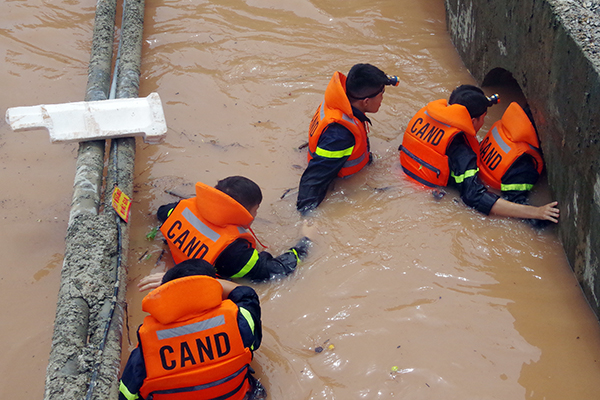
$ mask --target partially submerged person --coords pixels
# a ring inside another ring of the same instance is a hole
[[[324,99],[316,111],[310,124],[309,133],[308,165],[300,180],[297,204],[298,211],[305,214],[317,207],[325,197],[329,187],[336,177],[348,177],[358,172],[372,160],[368,136],[370,120],[365,113],[376,113],[380,108],[386,85],[397,85],[398,81],[396,77],[390,77],[378,68],[369,64],[356,64],[350,70],[347,77],[339,72],[335,72],[326,89]]]
[[[413,117],[407,127],[400,150],[400,161],[404,172],[412,179],[426,186],[434,188],[449,186],[457,189],[460,193],[462,200],[468,205],[487,215],[491,214],[508,217],[545,220],[558,222],[559,210],[555,201],[539,207],[511,202],[489,191],[479,179],[477,161],[479,146],[476,135],[484,123],[487,109],[495,102],[485,96],[480,88],[470,85],[461,85],[452,92],[448,101],[442,99],[430,102]]]
[[[256,238],[251,234],[250,226],[255,218],[262,199],[262,193],[258,185],[249,179],[241,176],[231,176],[219,181],[214,188],[200,182],[196,183],[196,197],[161,206],[158,210],[157,216],[162,225],[160,229],[167,242],[175,263],[179,263],[185,260],[198,258],[203,259],[214,265],[218,276],[226,278],[245,278],[255,281],[264,281],[279,276],[284,276],[292,273],[300,261],[306,258],[311,241],[304,237],[293,247],[276,258],[266,251],[256,251]],[[148,275],[139,283],[140,290],[146,290],[157,286],[163,273]]]
[[[259,298],[252,288],[216,278],[213,266],[204,260],[192,259],[176,265],[164,275],[161,285],[145,296],[142,302],[142,309],[149,314],[138,329],[138,345],[131,353],[121,377],[119,399],[126,400],[159,398],[164,399],[212,399],[247,400],[267,397],[261,384],[253,377],[250,365],[254,351],[260,347],[262,336],[261,313]]]
[[[505,111],[501,119],[494,124],[481,142],[478,157],[479,176],[484,183],[493,188],[501,191],[502,197],[509,201],[522,204],[527,204],[528,196],[531,190],[537,182],[544,167],[544,163],[540,147],[539,140],[533,119],[527,107],[523,109],[518,103],[512,102]]]

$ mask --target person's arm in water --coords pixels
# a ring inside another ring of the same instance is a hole
[[[220,276],[231,278],[245,278],[257,282],[269,280],[275,277],[289,275],[294,271],[299,262],[306,258],[311,241],[307,238],[302,238],[296,245],[277,257],[273,257],[270,253],[265,251],[259,252],[246,240],[242,239],[238,239],[228,246],[219,256],[215,261],[215,269]]]
[[[138,345],[131,353],[121,376],[119,388],[119,400],[141,399],[139,392],[147,375],[141,347]]]
[[[501,187],[502,197],[508,201],[520,204],[528,204],[528,197],[532,189],[537,182],[540,176],[535,166],[535,162],[532,156],[528,154],[522,154],[504,174],[501,181]]]
[[[540,207],[513,203],[503,199],[487,190],[479,179],[477,171],[477,156],[467,144],[463,135],[457,135],[448,148],[447,154],[449,158],[451,173],[450,181],[452,181],[451,186],[455,187],[461,192],[461,197],[466,204],[487,215],[491,214],[501,216],[527,219],[531,218],[551,221],[556,223],[559,216],[559,209],[555,207],[558,203],[552,202]]]
[[[528,154],[522,154],[505,173],[501,182],[502,198],[508,201],[515,203],[529,205],[529,195],[531,190],[537,182],[540,175],[536,168],[536,164],[533,157]],[[542,229],[552,222],[548,220],[532,219],[527,219],[526,222],[536,229]]]
[[[489,215],[492,208],[499,198],[496,194],[489,192],[481,182],[478,177],[477,157],[466,141],[464,134],[458,134],[452,141],[448,147],[447,154],[451,175],[448,182],[448,185],[455,188],[460,192],[461,198],[465,204],[487,215]]]
[[[280,276],[290,275],[295,269],[299,262],[306,258],[311,242],[306,236],[298,241],[296,245],[277,257],[273,257],[269,252],[258,252],[246,239],[238,239],[228,246],[215,261],[215,269],[218,275],[224,278],[245,278],[256,282],[265,281]],[[154,289],[160,285],[164,272],[159,272],[147,276],[141,279],[138,285],[139,292]]]
[[[254,290],[247,286],[239,285],[233,282],[224,280],[218,280],[224,287],[224,298],[228,299],[237,305],[240,310],[237,318],[239,330],[245,347],[249,348],[253,351],[259,348],[262,340],[261,310],[258,296]],[[225,296],[225,291],[228,291],[227,296]]]
[[[559,214],[559,209],[555,207],[559,202],[555,201],[542,206],[535,206],[519,204],[510,202],[500,198],[494,205],[491,210],[491,214],[508,217],[531,219],[547,220],[556,223],[558,222]]]
[[[325,131],[321,134],[314,157],[310,161],[300,180],[296,209],[304,215],[317,207],[322,202],[326,195],[330,185],[336,177],[351,154],[355,143],[355,139],[351,132],[340,124],[335,123],[328,126]]]

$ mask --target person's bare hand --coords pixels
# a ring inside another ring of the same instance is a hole
[[[151,274],[141,279],[138,285],[138,290],[141,292],[154,289],[160,286],[163,277],[165,273],[163,272],[159,272],[157,273]]]
[[[551,221],[557,224],[559,216],[559,209],[556,207],[559,202],[555,201],[542,206],[538,207],[539,213],[539,217],[536,219],[547,220]]]

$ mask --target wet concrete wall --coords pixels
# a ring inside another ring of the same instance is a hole
[[[539,130],[542,147],[546,160],[548,181],[555,199],[559,201],[561,215],[558,230],[568,259],[594,312],[600,317],[600,280],[598,276],[600,244],[600,84],[599,71],[600,21],[598,5],[588,1],[504,0],[446,0],[447,22],[452,39],[465,64],[477,81],[484,86],[500,85],[512,78],[519,84],[531,107]]]

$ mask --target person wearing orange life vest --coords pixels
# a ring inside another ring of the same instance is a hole
[[[510,202],[487,190],[479,178],[477,163],[479,148],[475,135],[483,125],[488,108],[493,103],[484,94],[480,88],[470,85],[461,85],[454,90],[447,103],[444,99],[431,102],[418,112],[409,122],[400,147],[400,162],[406,175],[418,182],[430,187],[449,186],[457,189],[465,203],[483,213],[516,218],[547,220],[558,223],[559,212],[556,201],[539,207]]]
[[[252,375],[253,371],[250,366],[254,351],[260,347],[262,337],[261,314],[259,299],[255,291],[250,287],[238,285],[230,281],[216,279],[213,266],[204,260],[192,259],[178,264],[164,275],[161,285],[148,294],[142,301],[142,309],[148,313],[138,331],[138,346],[132,351],[121,376],[119,400],[151,399],[160,400],[215,399],[246,400],[267,398],[264,388]]]
[[[510,201],[522,204],[527,204],[527,196],[539,178],[544,166],[539,141],[534,123],[527,106],[524,110],[517,102],[512,102],[505,111],[501,119],[495,123],[481,142],[478,158],[479,174],[482,181],[494,189],[501,190],[502,197]]]
[[[390,77],[378,68],[369,64],[356,64],[350,70],[347,77],[339,72],[335,72],[326,89],[323,102],[319,106],[314,115],[309,128],[308,165],[300,180],[296,208],[304,215],[314,209],[323,201],[330,186],[336,177],[344,178],[355,174],[372,161],[368,137],[370,119],[364,114],[377,112],[381,105],[386,85],[398,85],[397,77]]]
[[[296,245],[276,258],[266,251],[257,252],[255,239],[249,230],[262,200],[262,193],[258,185],[250,179],[240,176],[231,176],[219,181],[214,188],[200,182],[196,183],[196,197],[158,207],[157,218],[163,223],[160,229],[166,240],[176,263],[192,258],[202,258],[213,264],[218,275],[225,278],[245,278],[254,281],[263,281],[279,276],[284,276],[292,273],[300,261],[307,256],[311,241],[306,237],[301,238]],[[156,273],[143,278],[138,285],[140,291],[155,288],[162,278],[162,273]]]

